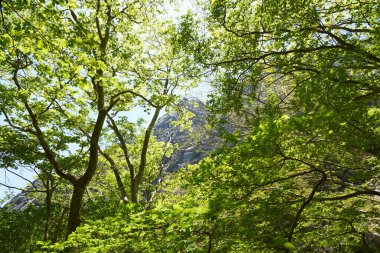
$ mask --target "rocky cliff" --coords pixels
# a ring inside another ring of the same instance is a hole
[[[180,118],[180,113],[167,114],[159,119],[154,130],[154,134],[158,140],[172,143],[175,147],[174,153],[164,162],[167,166],[167,172],[174,172],[188,164],[194,164],[199,162],[203,158],[210,154],[216,147],[220,140],[217,136],[217,133],[207,128],[206,120],[208,113],[204,103],[197,99],[185,99],[181,101],[179,107],[191,112],[194,116],[191,118],[192,126],[190,130],[182,130],[171,123],[176,121]]]
[[[7,202],[5,206],[7,208],[10,210],[18,211],[22,211],[26,209],[30,204],[37,205],[38,205],[38,203],[37,199],[30,196],[30,192],[34,191],[37,188],[42,188],[41,182],[39,180],[35,180],[33,183],[34,186],[30,185],[25,188],[25,190],[20,193],[16,195]]]

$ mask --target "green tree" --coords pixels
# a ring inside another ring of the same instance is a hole
[[[211,108],[215,114],[215,121],[225,122],[224,114],[234,110],[250,130],[250,134],[245,136],[238,132],[229,139],[235,146],[227,149],[201,165],[200,179],[211,185],[213,190],[221,189],[231,201],[248,203],[249,207],[240,212],[230,211],[239,217],[249,219],[257,232],[251,233],[253,245],[267,245],[268,250],[290,249],[294,244],[299,252],[327,248],[343,251],[354,251],[355,247],[366,244],[365,233],[378,233],[379,228],[374,221],[379,213],[376,202],[380,194],[376,183],[379,173],[379,62],[379,14],[376,1],[335,1],[331,2],[307,1],[216,1],[205,3],[211,45],[202,56],[207,66],[216,67],[214,86],[218,89],[211,101]]]
[[[127,117],[121,117],[117,120],[118,114],[122,114],[125,109],[116,107],[113,113],[107,115],[108,126],[113,131],[119,146],[123,155],[124,163],[124,167],[129,173],[129,188],[130,200],[134,203],[138,203],[141,187],[149,162],[147,158],[149,152],[157,154],[155,165],[150,164],[150,167],[156,167],[156,176],[158,176],[163,157],[168,156],[167,148],[163,147],[154,151],[150,141],[152,137],[154,127],[160,115],[163,111],[170,112],[176,109],[176,104],[179,98],[176,94],[179,90],[185,90],[195,86],[198,79],[196,77],[199,67],[196,63],[187,49],[182,47],[180,39],[181,25],[177,26],[170,21],[160,23],[160,29],[157,29],[157,24],[143,28],[144,40],[148,42],[142,49],[144,52],[135,59],[133,68],[129,70],[129,75],[133,76],[135,85],[140,87],[140,94],[134,94],[141,99],[140,104],[147,111],[153,111],[153,115],[149,121],[147,127],[142,132],[142,138],[135,135],[140,133],[134,129]],[[105,151],[103,155],[109,163],[115,175],[121,195],[124,200],[128,199],[124,185],[121,181],[117,166],[117,162]],[[132,143],[137,146],[142,146],[134,157],[131,156],[131,147],[127,143]],[[189,112],[182,112],[180,119],[178,124],[184,124],[188,117],[190,117]],[[150,94],[148,97],[141,94]],[[114,144],[112,150],[116,149]]]
[[[60,252],[68,248],[75,252],[153,252],[211,252],[212,244],[211,234],[213,222],[208,221],[210,220],[209,210],[206,199],[202,195],[196,188],[189,187],[185,192],[181,185],[186,184],[184,174],[179,173],[169,176],[162,186],[163,192],[159,194],[154,202],[148,209],[143,205],[130,202],[124,205],[119,206],[116,212],[102,219],[86,220],[86,224],[78,228],[76,232],[71,235],[67,241],[48,246],[42,247],[47,250],[52,250]]]
[[[94,2],[80,1],[26,1],[21,4],[11,1],[1,1],[1,50],[0,59],[2,67],[1,72],[1,111],[5,119],[6,128],[24,135],[38,144],[38,150],[45,158],[58,176],[68,181],[73,187],[68,220],[67,235],[73,232],[81,223],[80,213],[86,188],[95,174],[98,164],[99,143],[104,123],[108,115],[110,120],[118,112],[128,111],[138,104],[142,106],[153,106],[155,111],[152,123],[148,128],[141,157],[140,169],[136,173],[135,185],[141,183],[146,161],[146,154],[152,129],[161,109],[173,101],[175,88],[181,85],[176,78],[183,79],[188,60],[175,49],[165,49],[173,36],[174,30],[166,30],[169,35],[162,46],[160,37],[165,32],[152,32],[162,23],[163,28],[168,27],[159,16],[162,11],[159,1],[142,1],[134,2],[98,0]],[[132,198],[137,199],[137,194],[133,193]]]
[[[0,209],[1,224],[0,231],[0,244],[2,251],[7,252],[13,253],[20,252],[32,252],[37,250],[36,242],[42,239],[44,230],[43,223],[39,222],[44,219],[45,214],[44,210],[36,206],[30,205],[27,209],[17,212],[10,210],[4,208]]]
[[[0,150],[0,162],[2,169],[28,184],[29,185],[28,189],[22,189],[16,186],[4,183],[0,183],[2,186],[28,192],[31,196],[33,193],[44,194],[44,199],[39,198],[39,203],[45,203],[44,206],[46,208],[45,217],[44,239],[49,240],[49,230],[51,226],[52,212],[52,204],[53,194],[57,187],[62,183],[61,180],[57,179],[50,164],[38,149],[38,143],[27,135],[14,129],[14,125],[10,127],[6,125],[0,126],[0,135],[2,139]],[[34,171],[36,174],[36,178],[32,181],[29,179],[24,177],[20,171],[22,168]],[[8,124],[11,120],[6,112],[2,111]]]

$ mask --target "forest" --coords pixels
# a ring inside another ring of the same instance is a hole
[[[230,252],[234,253],[307,252],[380,253],[380,5],[378,0],[31,0],[0,0],[0,171],[24,181],[24,185],[13,184],[0,177],[0,191],[14,190],[0,199],[0,252],[9,253],[27,252],[128,253]],[[30,178],[21,173],[26,169],[34,173]]]

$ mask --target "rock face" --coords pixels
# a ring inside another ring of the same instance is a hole
[[[176,121],[180,118],[180,113],[167,114],[160,118],[157,123],[154,130],[154,134],[159,141],[171,142],[175,147],[174,153],[164,162],[167,167],[166,172],[175,172],[189,164],[193,164],[197,163],[211,153],[215,148],[218,142],[220,141],[215,132],[207,129],[206,120],[208,113],[204,103],[197,99],[183,99],[180,104],[180,108],[184,108],[194,114],[193,118],[191,119],[192,123],[192,130],[181,130],[179,127],[173,126],[172,122]]]
[[[41,182],[39,180],[35,180],[33,183],[34,187],[30,185],[25,188],[25,190],[20,193],[16,195],[6,203],[5,208],[8,208],[9,210],[18,211],[22,211],[26,209],[29,205],[38,205],[38,203],[37,199],[32,197],[29,193],[35,189],[36,188],[42,188]]]

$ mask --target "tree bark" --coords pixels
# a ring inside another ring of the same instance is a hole
[[[132,202],[137,203],[139,202],[138,196],[139,192],[139,188],[143,178],[146,167],[147,159],[147,155],[149,144],[150,138],[152,134],[153,129],[158,118],[161,110],[164,106],[159,106],[155,108],[155,112],[147,129],[145,132],[144,140],[140,158],[140,163],[137,175],[133,178],[131,178],[131,195]]]
[[[131,192],[131,201],[134,203],[138,203],[139,201],[138,195],[139,191],[139,184],[137,182],[136,178],[131,178],[131,188],[130,186]]]
[[[63,221],[66,214],[69,210],[69,208],[65,207],[64,207],[61,214],[59,219],[55,230],[55,234],[53,239],[52,242],[54,243],[56,242],[60,239],[61,235],[60,237],[62,226]]]
[[[52,189],[47,189],[46,194],[46,217],[44,231],[44,241],[47,241],[49,238],[49,231],[51,216],[51,206],[52,192],[53,194]]]
[[[74,184],[74,190],[72,195],[70,205],[70,209],[66,234],[66,241],[70,233],[75,232],[76,228],[80,226],[81,221],[80,214],[80,210],[82,205],[83,197],[86,187],[78,184]]]
[[[99,151],[102,155],[109,163],[113,172],[114,172],[115,177],[118,187],[120,194],[121,200],[123,200],[125,202],[129,201],[128,200],[127,195],[124,184],[122,180],[119,172],[115,162],[108,154],[103,151],[102,151],[100,147],[98,147]]]

